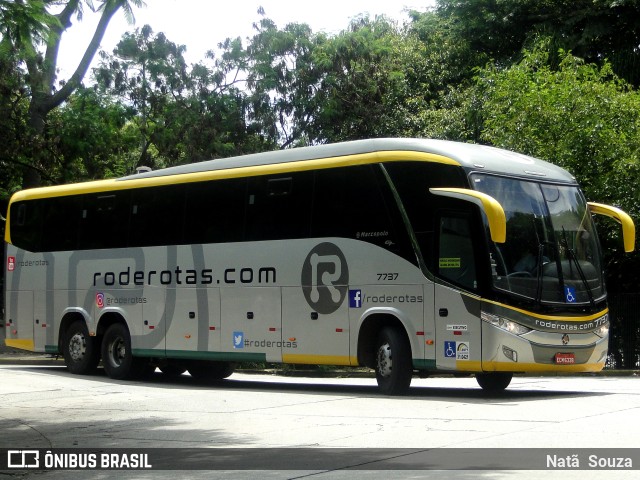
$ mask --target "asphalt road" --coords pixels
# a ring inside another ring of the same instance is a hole
[[[259,464],[255,471],[176,472],[54,471],[0,473],[0,478],[257,478],[390,478],[389,472],[381,471],[379,465],[362,460],[361,470],[348,471],[339,464],[304,470],[288,470],[287,457],[293,448],[368,449],[380,453],[390,448],[450,455],[449,449],[482,449],[483,455],[496,456],[494,468],[479,471],[405,470],[393,473],[392,478],[560,478],[637,478],[640,461],[635,451],[634,470],[559,470],[541,465],[542,472],[502,469],[498,454],[509,448],[542,449],[535,452],[552,453],[561,448],[578,455],[585,466],[587,453],[605,447],[621,454],[640,447],[640,379],[636,376],[516,377],[505,394],[490,397],[482,392],[473,378],[443,378],[415,379],[407,397],[388,397],[378,394],[373,378],[304,378],[235,373],[226,381],[216,385],[197,383],[187,374],[171,378],[157,371],[147,382],[112,381],[101,372],[91,377],[74,376],[58,365],[14,364],[0,366],[0,449],[134,449],[161,448],[186,453],[204,448],[254,448],[273,456],[278,468]],[[184,460],[179,456],[173,460],[179,464]]]

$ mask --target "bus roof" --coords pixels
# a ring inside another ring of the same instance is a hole
[[[511,176],[528,177],[540,179],[545,178],[552,181],[575,183],[575,178],[565,170],[540,159],[501,149],[482,145],[441,140],[396,138],[381,138],[377,139],[359,140],[339,143],[266,152],[206,161],[178,166],[124,177],[119,180],[128,180],[233,169],[346,157],[361,155],[379,154],[378,162],[388,160],[391,152],[399,152],[392,160],[400,160],[403,156],[403,152],[413,152],[419,154],[405,160],[419,160],[443,163],[456,164],[468,170],[479,170],[505,174]]]
[[[468,171],[482,171],[523,178],[575,184],[575,178],[565,170],[542,160],[509,151],[481,145],[428,139],[387,138],[351,141],[339,143],[266,152],[200,162],[131,175],[119,178],[23,190],[13,195],[11,203],[22,200],[153,186],[192,182],[204,180],[270,174],[392,161],[422,161],[460,166]]]

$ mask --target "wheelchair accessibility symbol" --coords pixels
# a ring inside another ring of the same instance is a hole
[[[565,294],[566,302],[569,303],[574,303],[577,301],[576,296],[576,291],[575,287],[567,286],[565,286]]]
[[[444,357],[447,358],[455,358],[456,356],[456,342],[454,341],[445,341],[444,348]]]

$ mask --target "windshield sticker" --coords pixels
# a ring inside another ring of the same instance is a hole
[[[439,269],[454,268],[461,268],[461,259],[459,258],[440,258],[439,261]]]
[[[565,294],[566,302],[569,303],[574,303],[577,301],[576,298],[576,291],[575,287],[567,286],[565,286]]]

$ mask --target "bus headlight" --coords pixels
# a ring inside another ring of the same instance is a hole
[[[606,323],[594,331],[594,333],[598,336],[602,338],[606,337],[609,333],[609,327],[610,329],[609,323]]]
[[[499,316],[482,311],[481,314],[481,319],[486,322],[490,324],[515,335],[522,335],[527,333],[533,330],[529,328],[520,324]]]

